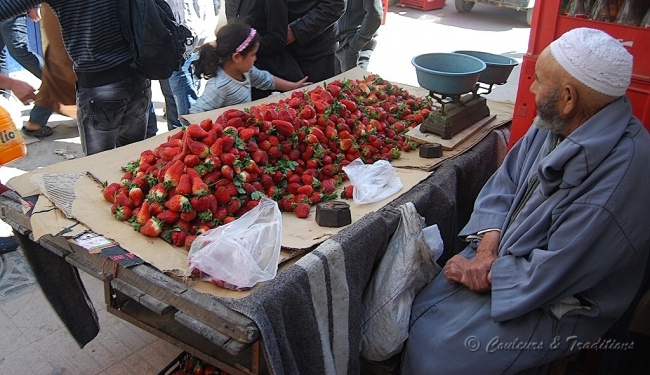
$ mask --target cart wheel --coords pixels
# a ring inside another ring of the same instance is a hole
[[[526,19],[528,26],[531,26],[532,22],[532,20],[533,8],[528,8],[527,11],[527,15]]]
[[[475,3],[471,1],[459,0],[455,0],[455,6],[457,11],[463,13],[469,12],[473,7]]]

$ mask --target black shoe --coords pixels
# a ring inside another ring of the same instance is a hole
[[[17,249],[18,245],[18,243],[15,237],[11,236],[12,237],[0,237],[0,254],[3,254],[11,252]]]

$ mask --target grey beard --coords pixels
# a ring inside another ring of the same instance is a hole
[[[559,99],[559,95],[557,92],[553,92],[544,103],[538,106],[538,114],[534,120],[537,128],[544,130],[548,130],[554,133],[559,134],[565,127],[565,123],[560,117],[556,110]]]
[[[535,126],[539,129],[544,130],[548,130],[556,134],[560,134],[565,127],[564,123],[559,117],[555,117],[548,119],[544,119],[537,115],[534,120]]]

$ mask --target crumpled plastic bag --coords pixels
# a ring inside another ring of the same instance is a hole
[[[373,361],[387,360],[401,351],[407,338],[412,304],[416,294],[423,288],[440,272],[441,268],[434,260],[434,251],[429,248],[423,234],[424,220],[418,213],[411,201],[397,207],[401,214],[401,220],[388,245],[387,249],[364,294],[361,315],[361,353],[364,358]]]
[[[352,185],[354,185],[353,194],[353,199],[356,204],[366,204],[380,201],[398,192],[403,186],[396,169],[386,160],[381,160],[377,161],[372,164],[365,164],[359,157],[343,168],[343,170],[347,175]]]
[[[222,287],[230,289],[243,290],[253,287],[256,283],[273,279],[277,273],[282,234],[282,217],[276,202],[267,197],[262,197],[258,205],[231,223],[217,227],[198,236],[192,243],[188,256],[189,270],[192,272],[199,271],[210,276],[213,282]]]

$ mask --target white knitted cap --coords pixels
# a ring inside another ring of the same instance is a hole
[[[624,95],[631,80],[633,57],[620,42],[603,31],[590,28],[578,28],[568,31],[550,44],[550,50],[556,61],[573,77],[590,88],[605,95],[617,97]]]

